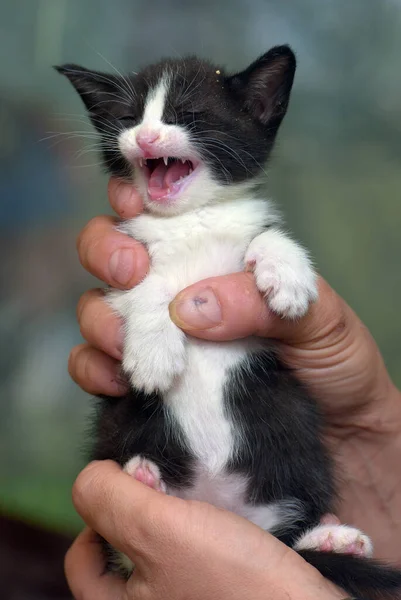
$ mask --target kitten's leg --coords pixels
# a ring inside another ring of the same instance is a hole
[[[166,487],[161,477],[159,469],[155,463],[137,454],[127,462],[123,468],[124,471],[149,487],[161,492],[166,493]],[[136,568],[134,564],[126,555],[112,547],[109,543],[105,542],[105,546],[108,557],[109,568],[118,573],[127,580]]]
[[[266,295],[267,301],[271,309],[278,314],[290,318],[302,317],[307,311],[310,303],[317,299],[316,275],[306,251],[279,229],[271,228],[258,236],[250,243],[245,256],[246,269],[254,272],[257,285],[260,291]]]
[[[150,393],[157,391],[167,391],[173,384],[174,378],[182,373],[185,367],[185,335],[170,319],[168,307],[175,293],[168,289],[166,281],[158,275],[150,274],[143,282],[130,291],[113,291],[108,296],[108,302],[117,313],[124,318],[125,338],[123,357],[123,370],[128,376],[134,388]]]
[[[344,525],[319,525],[305,533],[294,545],[294,550],[306,550],[329,551],[366,557],[372,556],[373,551],[373,547],[369,537],[364,534],[358,529]]]
[[[159,468],[156,464],[149,460],[137,454],[124,465],[123,470],[137,480],[154,489],[161,492],[166,493],[166,486],[162,480]]]

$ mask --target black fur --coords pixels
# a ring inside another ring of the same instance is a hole
[[[176,423],[171,427],[169,418],[162,397],[157,394],[147,395],[141,392],[132,390],[122,397],[102,397],[99,405],[95,437],[95,445],[92,458],[96,460],[111,459],[123,466],[129,459],[138,454],[152,460],[160,469],[163,479],[167,485],[178,487],[185,487],[190,485],[192,481],[192,465],[194,458],[190,450],[185,443],[184,437]]]
[[[148,89],[154,87],[167,68],[172,81],[163,118],[165,122],[181,125],[190,131],[192,139],[216,178],[223,184],[244,181],[259,175],[270,154],[278,129],[287,109],[296,66],[294,54],[286,45],[272,49],[239,74],[228,75],[219,67],[193,57],[183,60],[167,60],[124,78],[119,75],[108,75],[69,65],[56,68],[70,79],[87,107],[92,122],[102,137],[104,161],[109,172],[121,177],[129,177],[132,169],[117,149],[118,132],[140,121]],[[322,421],[315,402],[280,362],[272,350],[253,355],[245,364],[230,372],[225,389],[225,411],[243,433],[238,440],[236,457],[229,466],[230,472],[245,474],[249,479],[248,502],[258,505],[286,499],[298,501],[304,510],[297,520],[276,535],[290,547],[305,530],[316,525],[324,514],[333,510],[334,493],[331,463],[321,440]],[[173,429],[162,396],[155,394],[148,396],[135,390],[120,398],[103,398],[99,408],[93,459],[114,459],[122,465],[135,455],[140,454],[155,462],[168,486],[184,488],[192,484],[195,459],[176,423]],[[301,555],[325,576],[351,594],[383,597],[387,592],[393,595],[401,585],[401,572],[374,561],[351,556],[302,550]]]
[[[303,550],[298,552],[306,561],[317,569],[322,575],[353,596],[355,596],[355,600],[372,600],[384,598],[395,600],[400,598],[401,574],[400,570],[375,560],[347,555],[307,550]]]
[[[173,60],[165,60],[145,68],[141,72],[123,77],[91,71],[77,65],[68,64],[55,68],[62,74],[67,76],[81,96],[93,124],[102,136],[104,161],[108,170],[118,177],[129,177],[132,169],[110,141],[110,137],[117,139],[118,132],[137,123],[143,114],[145,100],[149,89],[154,88],[166,69],[170,74],[172,83],[168,95],[163,121],[179,125],[187,128],[204,161],[211,166],[216,179],[225,184],[243,181],[259,175],[270,154],[278,129],[287,109],[296,66],[295,56],[287,46],[280,46],[269,51],[244,71],[234,75],[227,75],[222,68],[195,57]]]
[[[147,395],[133,389],[122,397],[101,397],[98,408],[94,434],[95,444],[92,453],[92,460],[101,460],[108,459],[113,460],[122,466],[135,455],[140,454],[145,458],[152,460],[159,467],[163,480],[167,485],[181,488],[190,486],[192,481],[192,469],[194,458],[190,450],[186,444],[177,424],[171,427],[169,418],[161,396],[157,394]],[[102,538],[102,543],[108,569],[114,570],[114,548]]]
[[[287,529],[278,535],[281,540],[290,545],[307,529],[317,524],[323,515],[333,511],[334,490],[331,464],[321,440],[321,422],[316,403],[311,399],[306,391],[276,357],[273,351],[247,357],[246,363],[232,373],[225,390],[225,408],[241,430],[243,439],[248,442],[241,444],[230,467],[233,472],[241,472],[249,478],[248,496],[251,503],[265,505],[278,500],[295,498],[302,504],[303,515]]]
[[[315,403],[273,352],[255,355],[230,375],[225,391],[225,407],[231,418],[242,430],[246,443],[239,446],[236,460],[229,466],[230,471],[242,473],[249,477],[248,495],[250,503],[257,505],[285,499],[298,499],[305,510],[298,519],[276,535],[281,540],[291,547],[305,530],[318,524],[323,515],[333,510],[334,491],[331,464],[321,440],[321,420]],[[137,391],[132,391],[121,397],[102,397],[98,412],[93,459],[111,459],[123,465],[133,456],[140,454],[156,463],[166,484],[180,489],[191,486],[195,459],[176,423],[171,429],[168,412],[159,394],[147,395]],[[396,598],[395,594],[401,585],[401,572],[377,561],[325,552],[299,551],[301,556],[331,581],[353,595],[368,594],[370,598]],[[113,549],[105,542],[105,552],[112,569]]]

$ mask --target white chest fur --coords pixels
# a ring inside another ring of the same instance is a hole
[[[171,301],[184,288],[203,279],[243,270],[246,261],[254,266],[257,285],[262,293],[269,294],[268,301],[275,311],[282,315],[301,316],[306,312],[309,302],[316,297],[315,276],[306,252],[277,228],[273,226],[266,231],[266,226],[277,223],[278,217],[267,201],[249,197],[244,199],[226,200],[175,216],[163,217],[145,214],[122,225],[121,230],[147,245],[151,259],[151,268],[145,280],[132,290],[111,292],[110,304],[124,319],[126,331],[123,366],[134,388],[150,393],[160,391],[170,414],[170,426],[178,425],[185,443],[197,458],[201,477],[210,479],[223,478],[223,483],[227,483],[225,467],[240,443],[241,432],[239,422],[234,426],[224,407],[224,386],[229,369],[245,358],[250,349],[260,346],[261,342],[250,339],[218,344],[198,341],[185,335],[170,319],[168,307]],[[223,498],[217,504],[226,504]]]
[[[260,347],[260,342],[255,340],[240,341],[221,343],[211,343],[190,338],[187,345],[187,366],[183,374],[165,396],[165,402],[173,419],[178,422],[190,445],[191,450],[198,459],[203,471],[214,477],[223,471],[226,464],[233,456],[234,450],[240,446],[238,438],[241,434],[240,428],[234,427],[224,407],[224,385],[227,379],[228,370],[243,360],[251,347]]]
[[[145,244],[149,251],[152,261],[152,272],[157,272],[172,280],[177,277],[187,285],[191,283],[193,271],[199,266],[206,268],[214,275],[229,272],[235,265],[241,269],[245,250],[250,241],[268,225],[278,221],[278,217],[268,201],[252,198],[246,198],[232,202],[226,201],[210,206],[202,207],[181,215],[170,217],[160,217],[148,214],[144,214],[123,224],[119,229]]]
[[[210,343],[185,336],[170,320],[168,305],[182,289],[205,278],[242,271],[246,263],[253,266],[259,291],[267,295],[270,307],[282,316],[301,317],[317,295],[315,275],[307,253],[275,226],[262,233],[267,225],[275,225],[280,220],[268,202],[252,198],[242,200],[228,201],[201,208],[173,217],[141,216],[122,225],[120,229],[145,244],[149,250],[152,266],[146,279],[133,290],[112,292],[109,298],[111,306],[124,318],[126,332],[123,365],[134,388],[149,392],[160,391],[170,416],[168,425],[182,432],[183,440],[197,459],[195,480],[189,489],[168,489],[168,493],[188,499],[203,500],[240,514],[266,530],[277,532],[302,514],[302,506],[290,499],[267,505],[251,505],[247,500],[247,477],[227,473],[227,464],[241,444],[241,422],[233,423],[224,406],[224,387],[229,369],[244,359],[249,351],[260,346],[262,342],[252,339],[223,343]],[[121,555],[117,560],[130,572],[133,563]]]
[[[150,392],[156,390],[162,391],[164,400],[169,410],[173,425],[178,422],[189,446],[204,469],[213,476],[222,470],[233,453],[235,432],[225,412],[223,404],[223,388],[228,369],[241,360],[254,342],[250,340],[217,344],[198,341],[187,337],[170,321],[168,305],[177,293],[189,285],[208,277],[222,275],[243,270],[245,253],[250,241],[262,231],[266,225],[277,217],[266,200],[248,198],[201,208],[175,217],[159,217],[145,214],[123,224],[120,229],[147,245],[151,258],[151,268],[147,277],[139,286],[127,292],[115,291],[110,296],[111,305],[125,318],[126,340],[123,365],[134,386]]]

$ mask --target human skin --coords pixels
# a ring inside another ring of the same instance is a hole
[[[92,462],[79,476],[74,486],[73,497],[77,510],[89,527],[77,539],[66,556],[66,575],[74,597],[78,600],[236,600],[290,600],[341,600],[346,594],[325,579],[298,555],[275,538],[243,518],[201,502],[189,502],[157,492],[132,478],[111,461]],[[127,582],[104,569],[104,556],[94,531],[100,533],[116,547],[127,554],[137,567]]]
[[[401,562],[401,477],[398,466],[401,458],[401,395],[392,382],[373,338],[352,310],[330,287],[323,279],[319,278],[319,300],[311,307],[307,316],[296,322],[285,321],[272,313],[257,289],[252,274],[243,272],[200,282],[182,291],[170,306],[171,317],[183,330],[196,337],[213,340],[233,339],[253,335],[275,339],[280,348],[282,358],[295,372],[319,402],[326,418],[326,440],[333,452],[340,475],[338,485],[340,497],[337,513],[342,521],[358,526],[372,537],[377,557]],[[123,338],[120,322],[104,301],[102,290],[90,290],[83,295],[78,306],[78,318],[85,343],[72,350],[69,363],[70,374],[82,388],[92,394],[120,395],[127,389],[119,374]],[[119,289],[129,289],[143,279],[149,267],[148,257],[144,246],[115,230],[116,218],[96,217],[85,228],[78,239],[78,249],[81,262],[86,269],[103,281]],[[109,201],[120,218],[132,218],[142,210],[141,200],[130,185],[111,180],[109,186]],[[193,302],[206,290],[209,303]],[[212,321],[204,311],[211,307]],[[217,300],[214,306],[210,299],[214,294]]]

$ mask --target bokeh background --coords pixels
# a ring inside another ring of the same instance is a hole
[[[71,506],[70,490],[73,479],[85,461],[83,449],[91,400],[68,379],[67,359],[70,348],[80,340],[74,309],[81,293],[95,282],[79,266],[75,250],[75,236],[91,216],[109,211],[106,198],[106,178],[84,132],[89,130],[81,103],[66,80],[52,70],[51,65],[73,61],[96,69],[129,71],[167,55],[198,54],[233,69],[242,68],[275,43],[290,43],[297,53],[299,64],[289,112],[282,128],[270,172],[268,190],[285,213],[291,230],[311,249],[320,271],[353,307],[374,334],[394,380],[401,386],[401,68],[401,2],[397,0],[198,0],[84,0],[0,0],[0,12],[0,500],[1,511],[61,532],[74,533],[81,525]]]

